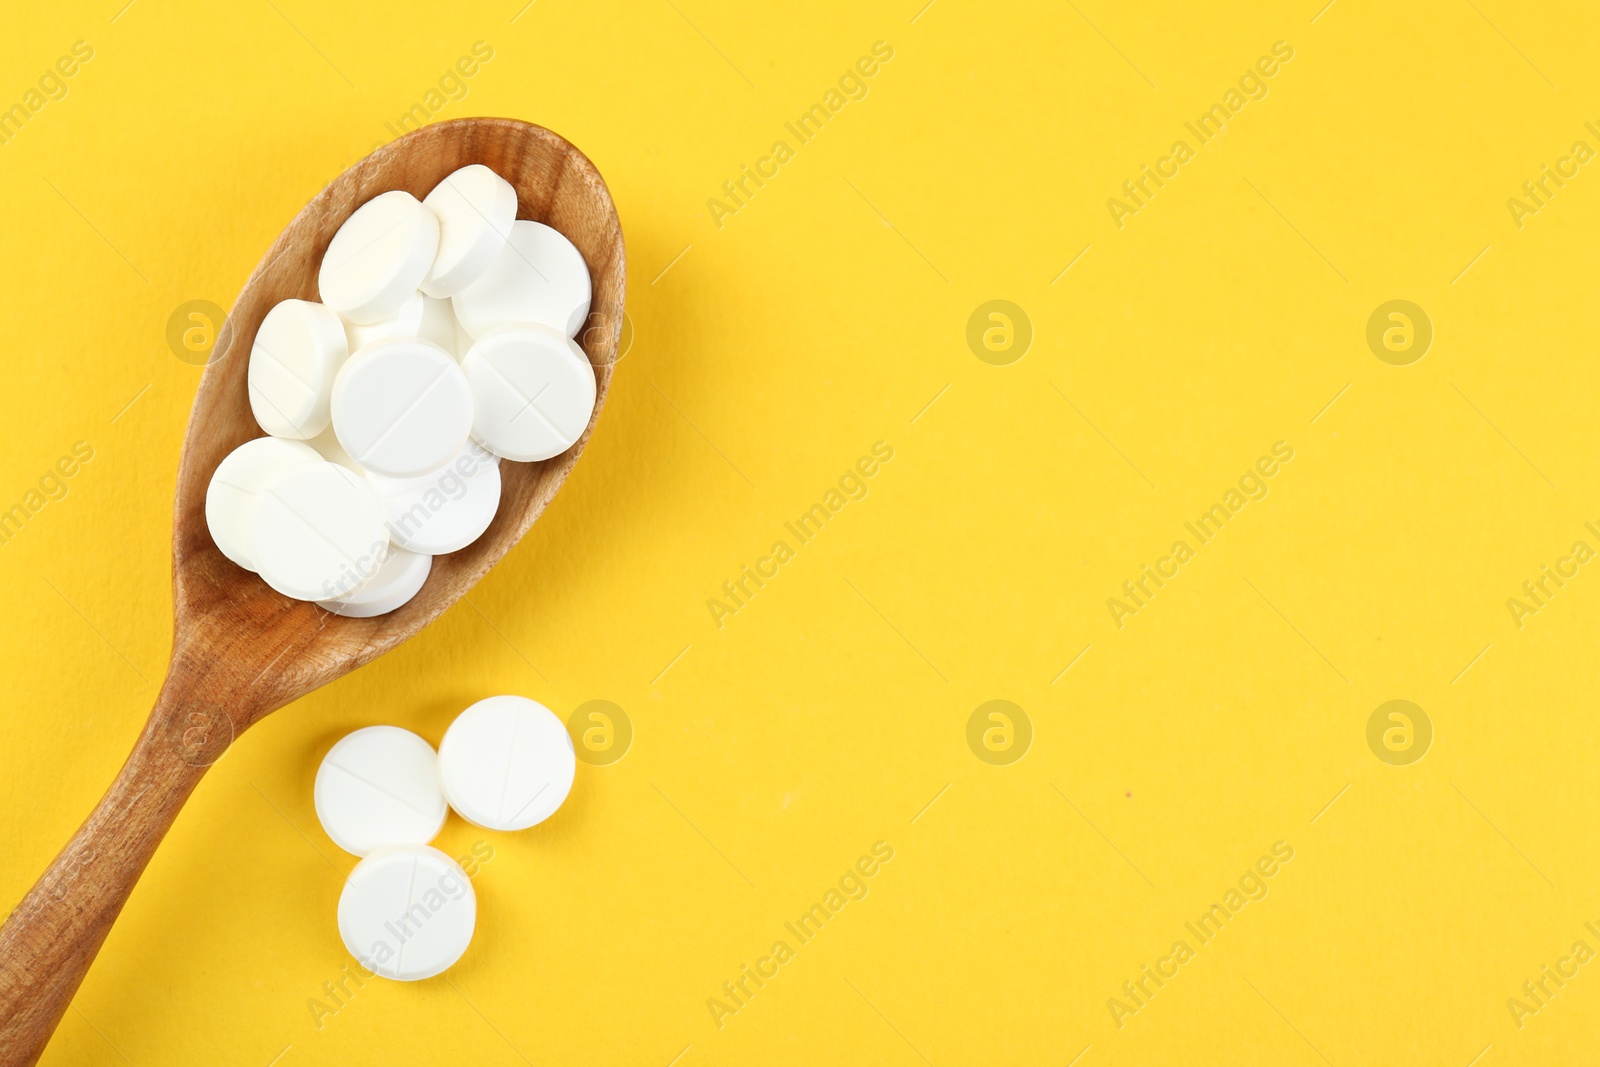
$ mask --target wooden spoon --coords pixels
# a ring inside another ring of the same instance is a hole
[[[197,392],[179,468],[174,519],[174,639],[169,670],[150,717],[120,773],[92,813],[0,929],[0,1066],[35,1064],[144,868],[199,780],[239,734],[262,717],[395,647],[448,609],[514,545],[548,505],[582,452],[605,398],[621,332],[625,282],[624,244],[615,208],[600,174],[585,156],[559,135],[535,125],[505,119],[464,119],[426,126],[375,152],[336,178],[295,217],[248,279],[221,331]],[[229,562],[211,541],[204,517],[205,490],[221,458],[260,433],[247,403],[246,368],[256,332],[267,310],[286,298],[318,299],[317,268],[335,232],[356,208],[385,190],[404,189],[422,198],[449,172],[473,163],[485,164],[518,189],[518,217],[545,222],[565,234],[583,254],[592,276],[594,313],[579,340],[597,375],[595,415],[577,444],[559,457],[533,464],[503,462],[500,510],[484,535],[464,550],[438,557],[421,592],[400,609],[375,619],[346,619],[273,592],[261,579]]]

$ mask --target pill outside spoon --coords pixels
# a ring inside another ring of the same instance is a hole
[[[224,325],[194,402],[177,477],[173,542],[174,637],[169,670],[149,718],[115,781],[79,830],[0,927],[0,1067],[35,1064],[143,870],[202,776],[242,732],[262,717],[397,646],[451,606],[508,551],[548,505],[588,442],[607,392],[620,336],[625,288],[625,255],[620,225],[605,183],[592,163],[559,135],[535,125],[508,119],[462,119],[426,126],[379,150],[338,176],[293,219],[251,274]],[[518,218],[541,222],[565,234],[582,253],[592,280],[596,324],[579,335],[579,343],[594,369],[598,395],[589,425],[573,448],[540,463],[501,463],[502,497],[496,516],[482,536],[460,551],[437,557],[420,593],[389,615],[345,618],[279,594],[222,555],[206,529],[205,504],[209,480],[224,456],[261,433],[251,413],[245,374],[252,345],[265,314],[284,299],[318,300],[318,267],[335,233],[356,208],[384,192],[401,189],[421,199],[447,175],[469,164],[484,164],[516,187]]]

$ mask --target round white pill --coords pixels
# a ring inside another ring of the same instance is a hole
[[[266,483],[284,471],[298,465],[318,462],[320,458],[314,449],[305,443],[268,436],[248,441],[225,457],[215,471],[208,486],[205,505],[206,521],[213,540],[226,557],[243,568],[254,571],[254,523],[261,492]]]
[[[255,337],[247,370],[248,394],[252,412],[259,426],[274,436],[304,440],[315,436],[328,426],[331,385],[348,352],[345,330],[337,315],[324,305],[291,298],[274,306],[264,317]]]
[[[413,552],[391,544],[387,557],[379,564],[375,574],[351,592],[339,598],[319,601],[319,606],[336,615],[353,618],[369,618],[388,613],[405,604],[421,590],[431,570],[432,555]]]
[[[377,498],[361,476],[337,464],[324,461],[295,466],[275,476],[264,485],[254,518],[254,558],[261,577],[275,590],[292,598],[314,601],[337,599],[354,591],[373,573],[388,547],[388,537]]]
[[[434,470],[449,460],[465,441],[472,426],[473,402],[462,367],[440,347],[417,339],[393,338],[365,347],[342,368],[334,383],[331,407],[333,425],[341,445],[362,466],[372,472],[393,477],[415,476]]]
[[[384,846],[402,844],[425,845],[435,837],[444,824],[448,810],[440,782],[436,753],[426,740],[411,732],[395,726],[372,726],[354,731],[337,742],[323,759],[314,782],[314,807],[321,825],[338,847],[362,857]]]
[[[550,328],[536,325],[502,329],[477,341],[462,361],[474,402],[473,437],[498,456],[517,461],[535,461],[555,456],[570,447],[587,428],[596,400],[596,381],[592,366],[574,342]]]
[[[405,480],[369,474],[368,479],[383,508],[391,540],[415,552],[439,555],[456,551],[475,541],[487,528],[497,512],[502,486],[497,457],[469,439],[441,469]]]
[[[567,337],[575,336],[589,314],[592,281],[580,251],[558,231],[537,222],[521,220],[514,223],[509,240],[485,275],[452,298],[457,317],[468,334],[478,340],[499,327],[537,322],[563,332]]]
[[[439,242],[439,218],[408,192],[393,189],[378,196],[359,207],[337,231],[324,254],[319,271],[319,290],[323,302],[349,322],[369,324],[394,316],[417,289],[432,265]]]
[[[576,762],[572,741],[560,719],[544,706],[525,697],[507,695],[487,698],[470,706],[450,725],[439,747],[440,771],[448,803],[463,818],[487,829],[520,830],[542,822],[558,809],[573,785]]]
[[[344,947],[369,971],[393,980],[414,981],[436,976],[461,958],[471,942],[476,918],[476,900],[469,878],[456,862],[439,850],[423,845],[396,845],[375,851],[358,863],[347,879],[339,900],[337,921]]]
[[[515,188],[483,164],[475,164],[459,169],[442,180],[422,202],[440,218],[440,242],[430,271],[420,288],[433,297],[452,297],[487,273],[505,246],[515,220],[517,201]]]

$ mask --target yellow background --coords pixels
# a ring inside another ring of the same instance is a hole
[[[188,299],[228,304],[279,229],[481,39],[495,55],[436,116],[509,115],[548,125],[581,146],[607,178],[627,235],[632,342],[584,460],[544,519],[475,592],[406,647],[269,718],[213,768],[141,882],[45,1056],[45,1064],[625,1063],[629,1064],[1587,1064],[1600,1048],[1600,964],[1590,963],[1520,1029],[1505,1003],[1600,921],[1595,711],[1600,566],[1591,563],[1519,629],[1505,603],[1600,521],[1594,305],[1600,166],[1591,162],[1519,230],[1505,203],[1600,120],[1590,5],[1491,1],[998,5],[960,0],[773,5],[686,0],[349,5],[283,0],[8,5],[0,48],[0,104],[18,99],[79,39],[96,54],[0,153],[1,506],[10,506],[80,439],[96,456],[0,553],[6,699],[0,717],[0,902],[17,902],[112,779],[152,700],[170,644],[169,530],[176,459],[199,372],[167,349],[166,318]],[[535,831],[485,835],[453,817],[439,844],[457,856],[487,837],[476,941],[447,976],[417,984],[370,982],[319,1026],[309,1003],[348,961],[333,924],[341,878],[354,864],[317,827],[310,789],[322,753],[355,726],[395,722],[436,743],[456,711],[496,692],[526,693],[565,716],[592,698],[623,706],[636,734],[623,760],[581,772],[566,808]],[[1278,440],[1296,449],[1269,487],[1120,630],[1105,605]],[[1295,49],[1268,88],[1120,230],[1105,201],[1162,154],[1278,40]],[[706,604],[879,440],[895,457],[747,606],[717,628]],[[868,87],[720,229],[705,206],[880,39],[895,49]],[[1120,1029],[1106,1005],[1279,840],[1296,851],[1253,902]],[[880,839],[894,861],[720,1029],[706,1005]],[[1368,315],[1396,297],[1426,309],[1436,336],[1419,363],[1391,367],[1366,347]],[[1391,698],[1415,701],[1436,730],[1421,762],[1389,767],[1367,747],[1367,717]],[[967,717],[991,698],[1023,707],[1035,734],[1021,762],[991,767],[967,749]],[[966,346],[968,315],[992,298],[1025,308],[1036,336],[1021,361],[993,367]]]

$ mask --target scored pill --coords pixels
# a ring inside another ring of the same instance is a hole
[[[476,921],[476,897],[466,873],[452,858],[427,845],[396,845],[377,850],[358,863],[345,882],[338,904],[337,922],[343,944],[366,970],[393,980],[416,981],[437,975],[456,962],[470,945]]]
[[[439,765],[445,793],[451,807],[469,821],[490,830],[520,830],[542,822],[558,809],[572,789],[577,761],[571,739],[560,719],[545,706],[525,697],[505,695],[483,699],[463,711],[448,729],[439,746]]]

